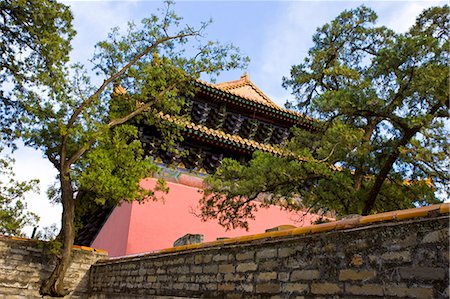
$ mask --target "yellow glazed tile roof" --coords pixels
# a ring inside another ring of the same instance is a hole
[[[251,140],[242,137],[238,135],[234,135],[226,133],[220,130],[213,129],[203,125],[194,123],[174,117],[168,114],[164,114],[163,112],[159,112],[158,116],[162,119],[179,125],[185,128],[187,131],[192,130],[191,134],[192,133],[199,132],[204,134],[214,140],[220,140],[236,146],[236,145],[240,146],[245,149],[259,150],[271,153],[279,156],[288,154],[285,150],[268,144],[264,144]]]
[[[300,122],[305,126],[311,129],[320,124],[319,121],[303,114],[298,112],[280,107],[276,104],[260,90],[256,86],[254,83],[249,80],[247,75],[243,75],[239,80],[225,82],[214,84],[198,80],[197,81],[198,86],[203,87],[209,90],[213,97],[218,98],[222,98],[217,93],[222,93],[237,97],[248,101],[253,104],[252,106],[266,112],[271,110],[274,111],[274,115],[283,114],[289,119]]]
[[[347,219],[320,224],[284,230],[251,235],[203,243],[199,243],[164,249],[144,254],[140,254],[136,256],[153,256],[163,254],[175,253],[184,251],[201,249],[227,245],[247,243],[255,241],[268,240],[272,240],[278,238],[283,238],[301,235],[305,235],[323,232],[335,231],[377,224],[381,222],[385,222],[410,219],[433,216],[446,215],[450,213],[450,203],[444,203],[435,205],[418,208],[407,209],[365,216],[359,216]],[[135,256],[112,258],[109,260],[127,260],[137,257]],[[106,260],[99,262],[108,262]]]
[[[249,80],[247,72],[246,74],[242,76],[239,80],[229,81],[216,84],[213,84],[213,86],[224,91],[226,91],[235,95],[239,96],[273,107],[279,107],[275,103],[258,88],[257,88],[255,84]]]
[[[295,111],[283,108],[276,104],[267,96],[252,82],[248,78],[247,73],[238,80],[231,81],[214,84],[205,82],[198,80],[196,82],[197,87],[203,87],[207,94],[217,99],[223,99],[219,94],[224,94],[229,96],[232,102],[242,106],[241,100],[250,102],[252,109],[256,109],[273,116],[278,117],[296,123],[300,123],[304,126],[310,129],[315,129],[320,123],[319,121]],[[119,85],[115,85],[113,89],[113,95],[126,95],[128,91]]]

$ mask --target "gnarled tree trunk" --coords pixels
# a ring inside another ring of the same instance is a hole
[[[62,219],[62,226],[60,236],[62,237],[61,242],[62,242],[60,251],[57,257],[56,266],[49,278],[42,284],[40,291],[41,295],[47,295],[55,297],[63,297],[72,291],[64,288],[64,279],[66,272],[70,265],[71,259],[71,255],[75,232],[74,228],[75,206],[73,195],[73,189],[70,176],[67,172],[65,175],[61,175],[60,181],[61,183],[61,196],[63,208]]]

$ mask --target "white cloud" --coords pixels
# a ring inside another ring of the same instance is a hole
[[[338,13],[346,8],[355,6],[356,5],[348,2],[340,3],[339,6],[317,1],[318,2],[293,2],[286,5],[284,11],[275,18],[270,30],[266,32],[265,43],[261,45],[259,57],[258,56],[259,65],[256,72],[255,81],[262,86],[269,96],[280,105],[284,104],[285,100],[293,98],[291,94],[281,87],[283,76],[289,76],[291,66],[302,62],[307,55],[309,48],[313,45],[312,41],[312,37],[317,28],[325,24],[338,15]]]
[[[445,1],[419,1],[415,2],[402,2],[398,3],[380,2],[376,4],[376,10],[379,16],[378,23],[384,25],[389,28],[390,28],[399,33],[404,33],[414,24],[416,19],[424,9],[428,8],[432,6],[437,6],[442,5],[446,3]]]
[[[77,32],[72,44],[74,49],[71,54],[71,61],[74,62],[78,61],[84,63],[88,62],[94,52],[94,47],[97,42],[106,39],[107,35],[113,27],[125,28],[128,21],[131,20],[132,10],[136,3],[134,2],[107,2],[103,1],[87,2],[67,2],[70,6],[74,16],[74,26]]]
[[[341,12],[346,9],[355,8],[364,3],[359,1],[333,2],[314,1],[314,2],[299,1],[288,3],[283,12],[275,16],[271,28],[265,33],[265,41],[260,48],[260,53],[255,53],[256,57],[252,60],[253,73],[255,74],[251,79],[265,91],[269,97],[281,105],[288,99],[293,99],[289,92],[281,87],[282,76],[289,76],[291,66],[302,62],[307,55],[308,50],[313,45],[312,37],[317,28],[332,20]],[[406,32],[414,23],[416,18],[425,8],[435,5],[440,5],[445,2],[433,1],[407,2],[401,1],[374,1],[365,3],[365,5],[374,9],[379,17],[377,25],[384,25],[398,32]]]

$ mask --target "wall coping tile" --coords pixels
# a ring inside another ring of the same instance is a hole
[[[0,234],[0,240],[4,240],[7,241],[7,240],[23,242],[27,242],[31,244],[35,245],[39,242],[47,242],[34,239],[26,238],[21,237],[4,235]],[[108,252],[105,250],[89,247],[85,246],[73,245],[72,249],[76,251],[93,252],[97,254],[108,256]]]
[[[127,260],[139,257],[148,256],[156,256],[217,247],[228,245],[239,245],[245,243],[252,243],[255,241],[260,241],[264,242],[296,236],[303,235],[309,235],[333,231],[338,231],[350,229],[367,227],[374,224],[387,223],[399,223],[406,220],[422,218],[430,218],[442,215],[450,214],[450,203],[443,203],[434,205],[416,208],[393,211],[365,216],[357,216],[350,219],[343,219],[336,221],[284,230],[244,236],[209,242],[193,244],[163,249],[155,251],[127,256],[110,258],[106,260],[99,261],[99,263],[111,261],[116,261]]]

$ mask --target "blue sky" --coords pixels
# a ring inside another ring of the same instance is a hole
[[[206,38],[231,43],[241,48],[242,53],[250,57],[251,61],[247,69],[250,79],[275,102],[281,105],[288,99],[292,99],[290,93],[281,87],[282,77],[289,75],[290,66],[301,62],[312,45],[312,36],[316,28],[335,18],[343,9],[351,9],[363,4],[375,10],[379,17],[378,24],[386,26],[398,32],[404,32],[413,24],[416,16],[425,8],[437,5],[443,5],[447,1],[275,1],[181,1],[174,6],[177,13],[185,18],[186,23],[194,25],[212,18],[213,22],[208,29]],[[78,34],[73,42],[72,62],[78,61],[89,66],[88,60],[92,55],[95,43],[104,39],[111,28],[117,26],[125,28],[127,22],[132,20],[136,22],[149,15],[163,5],[158,1],[68,1],[74,14],[74,24]],[[40,178],[41,194],[29,194],[28,199],[29,208],[41,216],[41,227],[60,222],[61,207],[51,205],[46,198],[45,191],[53,181],[56,173],[50,164],[41,158],[41,153],[28,149],[21,148],[15,153],[16,163],[15,169],[18,179]],[[237,79],[244,73],[243,69],[222,74],[217,82]],[[96,78],[99,83],[101,78]]]
[[[183,16],[188,24],[195,24],[212,18],[213,22],[208,29],[206,38],[226,42],[230,42],[240,47],[243,53],[251,58],[248,70],[250,78],[277,103],[283,104],[287,98],[291,98],[289,92],[281,88],[282,77],[289,74],[290,66],[301,62],[312,45],[311,37],[317,28],[336,17],[343,9],[351,9],[363,4],[375,10],[379,16],[379,23],[400,32],[406,31],[413,23],[416,17],[424,8],[444,2],[380,1],[292,1],[181,1],[174,6],[179,15]],[[161,2],[151,1],[135,1],[131,2],[115,1],[108,2],[104,1],[94,2],[80,1],[78,2],[66,2],[72,6],[75,17],[75,24],[78,34],[74,41],[73,59],[84,62],[91,56],[94,44],[106,36],[112,26],[124,28],[130,19],[136,22],[149,15],[161,6]],[[218,80],[222,81],[236,79],[244,72],[240,70],[223,74]]]

